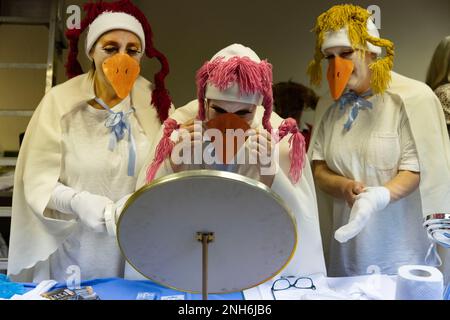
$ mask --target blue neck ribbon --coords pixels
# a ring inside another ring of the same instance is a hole
[[[349,113],[349,117],[347,121],[344,125],[344,129],[348,131],[350,130],[353,123],[356,119],[358,115],[360,110],[367,109],[372,109],[373,107],[372,103],[364,98],[368,96],[372,95],[372,91],[370,90],[361,95],[359,95],[352,91],[348,91],[341,96],[332,106],[334,107],[338,105],[341,111],[343,111],[345,106],[351,105],[351,109]]]
[[[109,145],[108,147],[111,152],[116,148],[118,142],[124,138],[125,134],[125,130],[128,131],[129,152],[128,167],[128,176],[134,176],[135,172],[136,154],[136,146],[135,141],[133,137],[131,129],[131,125],[128,119],[128,115],[134,112],[135,110],[132,106],[130,111],[125,113],[121,111],[117,112],[112,111],[110,107],[100,98],[95,98],[95,101],[100,104],[103,108],[109,112],[109,116],[107,118],[105,122],[105,126],[111,130],[110,137]]]

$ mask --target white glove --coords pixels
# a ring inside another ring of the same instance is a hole
[[[364,190],[364,192],[358,195],[354,204],[351,210],[350,216],[348,224],[343,226],[336,231],[334,236],[337,241],[344,243],[351,239],[361,232],[361,231],[366,225],[372,214],[380,211],[387,207],[390,201],[390,191],[385,187],[369,187]]]
[[[105,221],[106,227],[108,234],[112,236],[116,236],[116,230],[117,226],[116,225],[119,219],[125,205],[127,201],[131,196],[133,194],[128,194],[117,201],[117,202],[107,205],[105,209]]]
[[[88,227],[96,232],[106,232],[105,219],[105,208],[109,205],[113,203],[113,201],[106,197],[89,193],[90,192],[82,191],[75,194],[70,203],[73,213],[77,215],[82,223]]]
[[[57,281],[51,280],[45,280],[40,283],[36,288],[22,295],[15,295],[10,299],[13,300],[50,300],[41,296],[41,294],[48,292],[51,289],[57,284]]]
[[[97,232],[104,232],[106,231],[112,235],[115,235],[116,222],[121,214],[123,207],[131,194],[125,196],[115,203],[113,201],[106,197],[89,193],[85,191],[78,192],[75,190],[58,182],[51,196],[48,206],[48,208],[56,210],[62,213],[76,215],[82,223]]]
[[[73,189],[66,186],[59,182],[58,182],[52,193],[47,207],[51,209],[56,210],[62,213],[69,214],[75,214],[71,208],[71,204],[72,198],[78,193]]]

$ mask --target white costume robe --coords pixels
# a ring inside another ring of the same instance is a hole
[[[61,259],[51,259],[51,255],[61,248],[68,250],[83,250],[81,246],[72,247],[81,228],[80,223],[72,217],[47,208],[51,194],[58,180],[74,188],[96,193],[95,183],[85,186],[64,175],[72,170],[64,167],[68,162],[64,153],[68,143],[76,143],[75,137],[63,137],[68,132],[75,131],[67,121],[71,116],[82,122],[87,113],[76,113],[80,110],[88,108],[87,102],[95,98],[93,78],[86,73],[53,88],[46,94],[34,113],[28,126],[18,159],[15,176],[9,257],[8,274],[15,281],[28,282],[49,279],[51,275],[50,265],[56,266]],[[141,142],[137,149],[141,151],[150,148],[161,125],[155,108],[150,105],[151,93],[151,83],[139,76],[130,95],[135,110],[132,123],[136,125],[132,131],[139,135],[139,142],[147,137],[148,141],[144,146]],[[118,191],[117,186],[104,187],[112,192],[106,194],[116,201],[134,190],[133,181],[127,183],[130,189]],[[115,240],[106,235],[96,235],[89,241],[89,246],[98,241],[108,240],[110,249]],[[113,158],[104,165],[115,171],[118,167]],[[127,148],[123,141],[119,141],[118,148]],[[114,265],[114,274],[124,269]],[[76,252],[65,252],[66,256],[77,256]],[[93,271],[95,269],[96,255],[92,256]],[[116,249],[115,261],[122,258]],[[71,148],[71,152],[82,150],[78,147]],[[112,183],[121,184],[120,179],[115,179]],[[91,276],[95,276],[95,272],[86,272]],[[138,159],[137,164],[142,166],[142,160]],[[81,131],[88,134],[89,128]],[[141,168],[137,166],[135,176]],[[97,192],[102,196],[104,189]],[[90,246],[88,251],[96,250]],[[68,243],[64,242],[69,239],[71,247]],[[87,140],[86,136],[79,140]],[[146,158],[146,154],[138,157]],[[85,266],[87,261],[83,257]],[[105,145],[103,151],[109,146]],[[97,130],[102,130],[100,125]],[[90,169],[90,164],[85,165]],[[91,139],[97,139],[93,135]]]
[[[362,182],[369,186],[381,186],[394,177],[399,170],[420,171],[421,177],[420,187],[410,195],[390,205],[384,210],[373,215],[362,232],[347,243],[341,244],[334,239],[334,232],[341,226],[347,223],[350,210],[344,200],[334,199],[318,189],[319,210],[325,247],[330,246],[329,259],[329,271],[332,276],[364,274],[368,272],[367,268],[374,264],[383,273],[396,273],[399,266],[406,264],[424,264],[426,252],[430,243],[422,226],[423,217],[433,213],[450,212],[450,147],[446,133],[443,112],[438,100],[431,90],[424,84],[392,72],[392,81],[385,94],[372,97],[373,109],[361,110],[349,132],[340,133],[348,116],[348,106],[346,114],[339,113],[339,107],[330,108],[334,101],[327,97],[320,100],[316,113],[316,123],[309,151],[310,159],[325,160],[329,168],[342,176]]]
[[[297,248],[291,261],[282,272],[283,275],[290,275],[303,276],[318,273],[326,274],[325,264],[320,233],[315,191],[311,170],[308,161],[306,161],[300,181],[295,185],[292,184],[288,176],[290,164],[288,136],[280,142],[280,160],[279,164],[280,168],[275,176],[271,189],[281,197],[294,214],[297,222],[298,240]],[[180,124],[182,124],[197,117],[198,111],[198,101],[194,100],[185,106],[176,110],[170,117],[175,120]],[[166,159],[156,174],[155,179],[169,174],[173,172],[168,159]],[[260,123],[264,112],[264,107],[258,106],[252,126],[253,129],[263,129]],[[271,117],[271,123],[274,128],[278,128],[283,120],[277,115],[274,112]],[[138,178],[138,187],[145,185],[145,170],[142,171]],[[238,172],[249,177],[258,179],[258,176],[255,177],[255,169],[248,172]],[[155,142],[154,146],[147,163],[150,164],[153,158],[157,143]],[[158,140],[162,137],[162,127]]]

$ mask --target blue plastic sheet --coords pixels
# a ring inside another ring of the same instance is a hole
[[[102,300],[136,300],[139,294],[146,293],[150,293],[144,296],[151,297],[154,293],[154,300],[160,300],[168,297],[181,296],[186,300],[201,300],[201,294],[194,294],[181,292],[164,287],[148,280],[140,280],[136,281],[117,278],[109,278],[105,279],[98,279],[82,282],[80,287],[91,286],[100,298]],[[242,292],[236,292],[238,293],[223,294],[217,295],[211,294],[207,297],[211,300],[244,300]],[[66,287],[66,284],[58,284],[51,290]],[[37,284],[29,284],[25,286],[30,290],[34,288]]]
[[[0,298],[5,299],[9,299],[16,294],[21,295],[23,294],[27,291],[23,285],[16,283],[12,282],[8,279],[6,275],[2,274],[0,274]]]

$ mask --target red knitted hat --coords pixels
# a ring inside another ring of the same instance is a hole
[[[78,44],[81,33],[88,28],[91,23],[101,14],[105,12],[122,12],[134,16],[141,24],[145,34],[145,53],[150,58],[156,57],[162,66],[160,71],[154,75],[154,86],[152,93],[151,102],[157,110],[160,121],[163,122],[168,118],[168,114],[171,104],[171,99],[165,87],[164,79],[169,74],[169,65],[166,57],[160,52],[154,48],[152,39],[153,35],[150,24],[142,11],[129,0],[118,0],[120,1],[110,2],[99,1],[95,3],[91,2],[85,4],[84,9],[86,16],[81,22],[80,29],[68,29],[65,34],[69,42],[69,51],[66,66],[66,73],[69,79],[84,73],[78,60]]]

